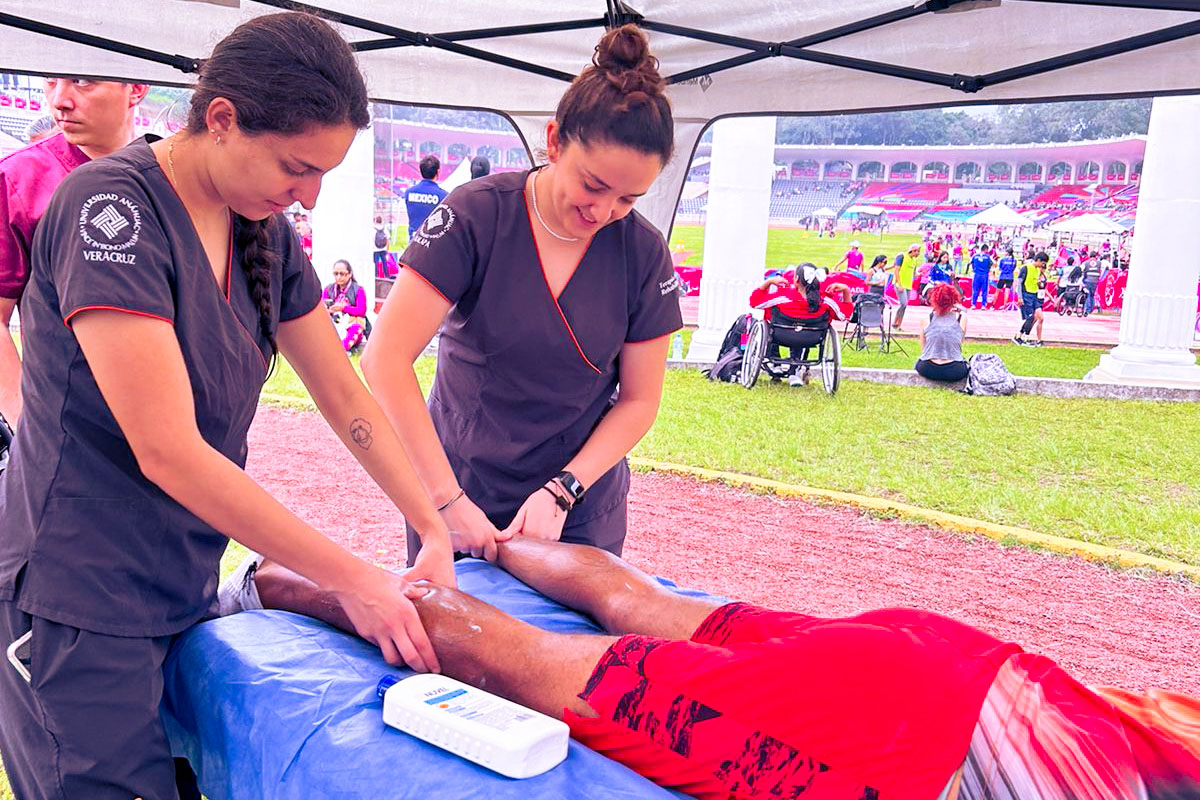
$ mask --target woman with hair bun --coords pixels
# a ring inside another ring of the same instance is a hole
[[[354,374],[321,301],[321,284],[281,212],[294,202],[313,207],[324,175],[342,161],[356,133],[369,123],[366,89],[349,45],[326,23],[303,13],[254,17],[221,41],[201,69],[186,130],[166,140],[147,137],[72,172],[57,191],[34,239],[31,278],[23,304],[25,412],[0,491],[0,640],[11,656],[0,672],[0,747],[17,798],[175,798],[176,773],[160,717],[164,659],[177,634],[215,612],[219,563],[230,536],[308,578],[347,609],[357,631],[380,647],[387,661],[435,671],[438,663],[411,600],[424,592],[410,582],[420,576],[454,584],[449,535],[382,412]],[[416,573],[405,579],[360,560],[287,511],[244,472],[248,430],[265,380],[278,353],[286,356],[343,442],[425,538]]]
[[[595,49],[593,61],[566,90],[545,130],[548,164],[522,173],[495,174],[469,182],[450,195],[412,238],[363,360],[364,374],[390,419],[405,422],[401,436],[424,483],[464,552],[494,560],[495,542],[517,534],[591,544],[619,554],[626,536],[627,454],[653,424],[660,404],[669,336],[681,327],[677,280],[663,236],[633,209],[673,154],[673,123],[664,85],[644,35],[633,25],[608,31]],[[438,328],[442,329],[436,378],[426,406],[412,365]],[[409,530],[410,557],[416,549],[415,524]]]
[[[962,347],[967,328],[967,321],[959,306],[963,298],[958,288],[952,284],[939,283],[929,292],[928,299],[932,309],[929,319],[923,323],[918,339],[923,350],[915,366],[916,372],[929,380],[951,382],[966,379],[969,370],[968,363],[963,356]]]

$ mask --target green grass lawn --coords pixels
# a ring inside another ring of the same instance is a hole
[[[768,232],[766,258],[763,270],[809,261],[820,267],[832,268],[848,250],[851,237],[841,232],[835,239],[818,238],[815,231],[805,231],[801,229],[770,228]],[[888,234],[883,236],[863,234],[855,237],[860,242],[867,266],[878,253],[888,255],[889,265],[898,253],[905,252],[909,244],[923,242],[922,236],[917,234]],[[702,266],[703,260],[705,227],[696,225],[676,225],[671,232],[670,245],[673,251],[680,246],[685,250],[694,252],[683,263],[688,266]]]
[[[753,390],[708,381],[695,370],[670,370],[658,421],[634,453],[643,457],[896,500],[924,507],[1200,565],[1200,409],[1197,405],[1037,397],[977,398],[943,390],[846,382],[832,399],[816,385],[799,389],[763,381]],[[987,346],[1004,357],[1018,374],[1079,377],[1096,363],[1100,350]],[[266,391],[306,404],[306,392],[282,360]],[[911,367],[911,357],[846,351],[847,365]],[[427,387],[435,362],[427,357],[418,361],[418,375]]]

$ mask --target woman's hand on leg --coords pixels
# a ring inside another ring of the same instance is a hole
[[[396,666],[402,663],[419,672],[438,672],[441,668],[412,600],[422,597],[428,590],[414,585],[409,579],[362,562],[362,567],[346,588],[333,587],[329,589],[360,636],[378,646],[387,662]]]
[[[540,487],[529,496],[518,511],[512,522],[501,534],[502,541],[520,534],[548,540],[560,540],[567,515],[558,505],[550,491]]]
[[[496,541],[506,539],[468,495],[464,495],[455,501],[440,514],[449,528],[454,551],[467,553],[477,558],[481,557],[492,563],[496,560]]]

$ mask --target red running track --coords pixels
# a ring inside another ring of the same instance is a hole
[[[1200,696],[1200,585],[1172,577],[1111,570],[1077,559],[1000,545],[918,525],[875,519],[854,509],[775,497],[677,476],[635,473],[630,496],[630,529],[624,557],[641,568],[684,585],[777,608],[830,616],[849,615],[877,607],[912,606],[949,615],[1053,658],[1087,684],[1116,685],[1138,691],[1154,687]],[[318,414],[263,405],[251,430],[248,471],[291,510],[365,559],[388,566],[403,565],[405,555],[403,518],[347,452]]]

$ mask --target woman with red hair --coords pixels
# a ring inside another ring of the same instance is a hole
[[[922,349],[920,356],[915,366],[917,373],[930,380],[953,382],[967,378],[968,366],[962,352],[962,346],[967,326],[965,315],[959,306],[963,296],[953,284],[939,284],[930,291],[928,299],[933,310],[928,321],[923,324],[919,339]]]

